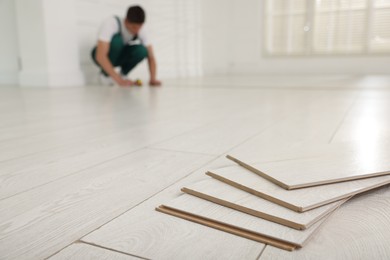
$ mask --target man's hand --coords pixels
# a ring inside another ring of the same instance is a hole
[[[122,87],[127,87],[136,85],[134,83],[134,82],[128,79],[124,79],[119,77],[119,78],[115,80],[118,85]]]
[[[152,80],[152,79],[149,81],[149,85],[152,86],[161,86],[162,84],[162,82],[158,80]]]

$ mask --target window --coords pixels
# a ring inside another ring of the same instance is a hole
[[[265,5],[265,19],[264,42],[266,54],[271,55],[322,55],[337,54],[361,54],[390,53],[390,0],[266,0]]]

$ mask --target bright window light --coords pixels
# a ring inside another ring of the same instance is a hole
[[[264,37],[265,54],[273,56],[316,55],[336,55],[390,53],[390,0],[285,0],[266,0],[265,5],[264,26],[265,24]]]

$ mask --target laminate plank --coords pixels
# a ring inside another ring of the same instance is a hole
[[[366,116],[365,117],[349,118],[346,119],[343,124],[337,132],[332,140],[332,143],[341,142],[354,142],[361,143],[362,146],[370,147],[373,144],[380,142],[384,140],[390,140],[390,123],[379,116],[374,117]]]
[[[169,120],[162,120],[155,122],[149,122],[147,113],[135,105],[127,107],[123,104],[134,100],[127,98],[121,99],[117,97],[113,99],[120,102],[117,106],[126,110],[112,116],[112,126],[107,127],[107,133],[102,136],[95,134],[94,128],[102,128],[97,124],[93,123],[94,127],[79,126],[80,136],[75,128],[67,129],[57,128],[66,133],[72,133],[69,140],[66,135],[59,138],[59,132],[55,132],[50,135],[43,134],[36,136],[32,136],[19,140],[15,140],[2,143],[6,146],[2,154],[9,160],[0,163],[0,198],[6,198],[27,190],[88,168],[141,148],[186,132],[203,125],[208,121],[225,114],[229,108],[218,106],[224,98],[236,98],[236,92],[228,93],[216,102],[205,103],[207,112],[191,112],[192,118],[184,118],[185,110],[197,105],[203,95],[199,95],[196,102],[191,99],[190,105],[183,109],[183,114],[175,115],[169,114],[176,109],[171,103],[163,101],[163,110],[158,110],[161,116],[155,116],[159,119],[170,118]],[[81,139],[85,134],[89,136],[76,144],[72,141]],[[169,100],[175,97],[174,92],[168,92]],[[223,90],[219,90],[212,94],[219,97]],[[99,99],[99,92],[92,94]],[[186,92],[180,92],[180,95],[190,95]],[[127,117],[133,117],[130,119],[123,120]],[[250,95],[243,93],[243,97]],[[209,99],[215,101],[214,96]],[[58,109],[62,108],[59,102]],[[68,118],[64,115],[61,119]],[[202,92],[209,92],[202,89]],[[107,94],[105,91],[100,94]],[[50,122],[43,121],[50,125]],[[15,156],[18,158],[9,159]],[[51,136],[55,140],[50,140]],[[88,118],[84,119],[88,122]],[[90,130],[91,134],[87,134]]]
[[[131,260],[142,259],[135,256],[126,255],[119,252],[116,252],[93,246],[83,243],[75,243],[56,254],[48,259],[53,260],[60,260],[64,259],[69,260],[89,259],[104,260]]]
[[[261,133],[261,136],[266,136],[265,140],[268,141],[272,140],[274,147],[276,142],[279,144],[292,142],[290,140],[298,140],[311,138],[314,140],[320,140],[327,142],[342,118],[352,100],[344,97],[339,100],[332,95],[328,98],[320,97],[317,93],[303,94],[289,100],[284,99],[286,93],[280,93],[279,97],[268,94],[264,97],[259,96],[254,93],[255,101],[253,101],[253,97],[245,97],[246,102],[253,105],[244,111],[246,113],[240,116],[239,111],[234,111],[231,116],[224,121],[214,123],[158,144],[153,147],[173,150],[218,154],[225,152],[249,138]],[[305,99],[307,107],[300,104]],[[314,111],[309,115],[307,115],[307,109]],[[329,108],[330,103],[334,105]]]
[[[0,161],[9,160],[71,144],[76,145],[81,142],[109,135],[116,135],[120,138],[120,133],[133,130],[141,132],[147,137],[151,129],[162,130],[172,124],[188,126],[182,133],[216,120],[223,115],[223,108],[214,108],[213,100],[218,99],[218,104],[222,102],[223,98],[212,96],[205,101],[198,98],[193,98],[188,102],[190,92],[169,90],[157,94],[146,89],[137,91],[133,89],[131,92],[119,89],[114,89],[87,93],[92,96],[91,100],[77,99],[75,108],[64,102],[66,98],[57,104],[57,98],[61,97],[60,90],[54,97],[48,96],[48,101],[41,102],[34,100],[34,96],[28,97],[34,104],[39,103],[37,107],[31,105],[31,110],[22,110],[13,117],[22,117],[29,113],[38,113],[42,118],[42,126],[38,127],[43,131],[36,134],[20,137],[26,131],[35,129],[34,123],[21,124],[19,128],[0,131],[0,138],[6,139],[12,136],[17,136],[21,138],[9,140],[2,140],[0,148]],[[50,126],[54,118],[68,119],[73,117],[84,119],[85,123],[74,127],[61,127],[62,124],[44,129],[45,125]],[[207,111],[195,109],[201,101]],[[182,105],[181,113],[177,113],[177,106]],[[90,117],[100,119],[89,123]],[[48,115],[41,115],[41,111],[47,111]],[[174,135],[169,135],[166,139],[174,137]],[[154,141],[159,143],[165,139]],[[67,91],[63,90],[66,97]],[[171,99],[176,99],[173,104]],[[187,117],[190,112],[192,117]],[[50,89],[45,91],[50,93]],[[77,92],[71,96],[76,96]]]
[[[373,259],[384,260],[390,258],[390,249],[389,245],[390,237],[390,186],[386,186],[377,190],[362,194],[353,198],[347,203],[343,205],[335,212],[307,245],[299,250],[292,252],[286,252],[273,247],[266,247],[260,258],[261,259],[317,259],[321,260],[330,259],[340,260],[349,259]]]
[[[172,152],[149,150],[145,149],[116,159],[84,171],[78,174],[70,176],[28,191],[4,200],[0,201],[0,250],[2,257],[9,259],[23,259],[33,255],[37,258],[41,259],[51,255],[88,233],[96,229],[108,221],[128,210],[177,180],[187,175],[211,159],[209,156],[194,154],[183,154]]]
[[[205,170],[210,167],[220,167],[230,163],[225,158],[221,158],[210,163],[178,182],[122,215],[86,236],[81,239],[83,241],[130,254],[140,256],[151,259],[255,259],[261,252],[264,248],[264,244],[190,222],[155,211],[155,207],[163,202],[176,198],[180,194],[180,188],[191,183],[207,178],[204,174]]]
[[[347,200],[342,200],[302,213],[298,213],[274,203],[231,186],[212,178],[210,178],[187,186],[181,189],[184,192],[215,203],[258,217],[296,229],[303,230],[311,226],[323,217],[335,210]]]
[[[304,158],[274,162],[264,163],[252,163],[244,161],[239,155],[228,155],[228,158],[254,172],[264,178],[286,189],[295,189],[320,185],[345,181],[361,179],[370,177],[390,174],[390,162],[386,159],[390,158],[390,147],[377,144],[379,145],[370,147],[369,151],[366,150],[367,147],[362,147],[344,154],[336,150],[326,155],[317,157]]]
[[[295,211],[303,212],[355,195],[390,183],[390,176],[386,175],[377,177],[345,182],[331,184],[293,190],[286,190],[275,184],[240,166],[235,165],[208,171],[207,175],[233,186],[277,204]]]
[[[162,123],[163,122],[151,125],[134,127],[128,130],[102,137],[92,139],[58,148],[47,151],[0,163],[1,170],[0,177],[0,199],[9,197],[24,191],[81,171],[105,162],[135,151],[155,142],[162,140],[196,127],[196,122],[195,124],[180,122],[176,123],[172,122]],[[34,150],[33,146],[30,150]]]
[[[239,236],[270,245],[286,250],[291,251],[297,248],[295,245],[264,236],[263,235],[246,230],[235,227],[216,221],[196,215],[185,212],[172,208],[167,207],[162,205],[156,208],[156,211],[171,215],[177,217],[196,223],[210,227],[233,234]]]
[[[276,138],[271,136],[271,134],[263,134],[263,133],[251,139],[229,151],[228,154],[239,157],[244,161],[251,164],[258,163],[264,163],[308,158],[325,156],[335,151],[342,155],[358,149],[362,146],[358,142],[328,143],[330,137],[329,135],[326,143],[325,140],[315,139],[311,140],[310,139],[295,140],[294,138],[290,140],[284,140],[280,141]]]
[[[246,230],[259,235],[274,239],[281,242],[285,242],[301,248],[306,243],[316,230],[326,219],[326,217],[316,223],[309,228],[304,230],[297,230],[275,223],[244,213],[223,206],[186,194],[182,194],[182,195],[168,202],[164,202],[161,206],[162,206],[192,215],[193,215],[235,228],[242,230]]]
[[[373,95],[373,93],[365,94],[362,93],[360,98],[356,102],[352,109],[348,113],[343,123],[340,127],[331,142],[359,142],[368,147],[373,143],[380,142],[384,140],[389,140],[390,134],[390,125],[388,121],[382,119],[387,117],[390,106],[388,99],[389,95],[384,93],[380,95]]]
[[[61,130],[80,127],[86,127],[105,128],[109,126],[122,129],[126,127],[138,124],[144,124],[149,122],[151,115],[153,115],[153,122],[172,119],[173,104],[168,102],[160,102],[158,109],[153,114],[146,111],[143,105],[150,102],[147,91],[133,92],[131,96],[122,96],[126,93],[117,93],[112,89],[96,91],[98,89],[89,89],[87,95],[82,98],[76,94],[71,95],[67,98],[68,91],[61,93],[66,98],[53,95],[48,95],[35,101],[36,97],[28,95],[27,100],[33,102],[33,105],[28,105],[28,111],[16,107],[11,109],[12,115],[7,114],[11,119],[26,116],[28,113],[28,119],[21,124],[5,124],[0,130],[0,141],[6,140],[12,138],[19,138],[53,132]],[[191,102],[182,107],[183,112],[189,109],[193,110],[192,106],[198,105]],[[37,115],[30,119],[32,113]],[[179,93],[175,96],[183,95],[185,93]],[[7,119],[2,117],[2,123]],[[175,104],[182,105],[180,101]],[[214,115],[211,110],[209,115]],[[84,94],[82,90],[80,95]],[[200,112],[196,111],[195,115]],[[35,106],[38,102],[39,106]],[[192,118],[193,123],[195,118]]]
[[[283,112],[279,113],[275,112],[271,117],[262,112],[262,114],[246,111],[245,116],[233,116],[221,121],[207,125],[203,127],[195,129],[189,132],[158,144],[157,144],[152,147],[170,150],[204,153],[215,155],[219,155],[227,151],[233,147],[241,143],[250,137],[262,131],[267,127],[282,119],[285,115]],[[261,120],[254,120],[254,118],[261,118]],[[224,130],[229,129],[229,132]]]
[[[1,143],[0,154],[0,162],[6,161],[33,154],[67,146],[75,146],[84,143],[92,142],[101,139],[103,143],[107,139],[117,140],[121,138],[125,138],[130,135],[132,136],[137,133],[141,136],[136,139],[130,139],[133,141],[138,139],[147,140],[147,138],[157,134],[159,129],[168,130],[169,128],[173,130],[178,129],[170,134],[158,136],[163,139],[154,138],[150,141],[155,142],[160,141],[165,139],[190,130],[203,124],[183,121],[185,122],[162,121],[154,123],[145,123],[141,124],[131,123],[120,123],[116,126],[110,126],[110,124],[95,124],[91,126],[82,126],[75,128],[61,130],[22,138],[14,140],[8,140]],[[150,142],[145,143],[150,145]],[[165,130],[163,133],[167,133]]]
[[[180,81],[173,80],[173,87],[164,80],[164,88],[106,88],[98,87],[51,89],[1,88],[0,105],[0,140],[15,138],[12,142],[1,142],[0,151],[7,161],[0,164],[0,174],[9,175],[0,189],[15,197],[4,199],[0,204],[1,217],[7,218],[9,222],[2,222],[0,232],[14,229],[8,238],[1,237],[0,259],[16,248],[21,251],[20,255],[15,254],[15,259],[32,258],[37,250],[30,249],[36,246],[53,253],[63,248],[110,219],[107,215],[117,216],[134,203],[147,200],[143,203],[94,232],[96,240],[138,255],[155,259],[186,259],[190,258],[221,259],[255,259],[263,249],[263,244],[155,212],[154,207],[172,198],[156,196],[149,200],[153,188],[146,187],[148,183],[152,186],[157,182],[168,185],[176,181],[176,171],[182,171],[181,162],[191,164],[190,160],[177,158],[178,169],[171,165],[168,158],[161,159],[161,166],[148,166],[131,168],[148,156],[129,159],[128,165],[114,162],[104,170],[96,166],[108,160],[119,159],[114,156],[120,152],[132,152],[139,145],[153,145],[192,131],[193,136],[203,136],[195,128],[210,125],[209,132],[220,123],[230,117],[246,123],[245,116],[259,115],[254,120],[268,119],[275,115],[287,117],[262,130],[258,138],[253,138],[244,143],[251,147],[255,140],[261,140],[255,150],[262,149],[263,155],[258,161],[278,159],[281,149],[293,148],[303,143],[314,145],[328,143],[338,126],[348,134],[341,122],[357,95],[363,100],[375,98],[387,103],[388,91],[359,89],[327,81],[321,88],[316,79],[302,85],[295,80],[282,78],[277,82],[255,78],[238,77],[234,79],[221,77],[216,79],[192,79]],[[134,181],[117,177],[118,168],[129,170],[127,174],[137,173]],[[74,126],[83,132],[81,121],[91,132],[80,140]],[[85,168],[93,168],[85,181],[74,176],[79,174],[85,177]],[[120,179],[121,185],[105,185],[109,180]],[[107,129],[102,135],[94,136],[95,129],[100,132],[99,128]],[[226,160],[215,168],[230,165],[231,161]],[[44,253],[37,253],[36,258],[41,259],[48,256]],[[200,147],[213,146],[202,141]],[[167,133],[159,139],[159,131]],[[281,80],[288,83],[288,87],[282,86]],[[386,113],[382,113],[383,119],[382,123],[386,121]],[[336,132],[334,141],[341,140]],[[100,196],[94,190],[102,188]],[[158,185],[153,192],[160,190],[162,186]],[[182,146],[189,148],[192,141]],[[221,147],[232,147],[221,142]],[[52,138],[43,138],[48,132]],[[32,188],[24,195],[19,193]],[[159,160],[154,156],[150,156],[151,160]],[[14,176],[20,172],[20,180]],[[64,177],[69,174],[76,174],[72,177]],[[98,178],[94,183],[89,178]],[[12,239],[20,242],[8,243]],[[221,128],[222,133],[230,130]],[[175,133],[175,127],[182,130]],[[90,210],[88,217],[84,211]],[[63,213],[61,220],[58,211]],[[53,241],[45,242],[54,236]],[[52,246],[57,249],[46,249]],[[44,184],[38,188],[33,186]]]

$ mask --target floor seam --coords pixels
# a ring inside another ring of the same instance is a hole
[[[116,216],[110,220],[109,220],[102,224],[98,227],[82,236],[79,240],[81,240],[85,237],[104,226],[109,223],[120,217],[138,206],[152,198],[169,188],[186,178],[193,174],[197,171],[201,169],[203,167],[207,165],[220,157],[221,156],[216,156],[206,162],[199,167],[193,170],[189,173],[170,184],[159,191],[154,193],[145,199],[134,205],[125,211]]]
[[[102,246],[92,243],[80,240],[78,240],[72,243],[60,250],[50,256],[44,259],[49,259],[62,251],[67,248],[75,244],[85,244],[90,246],[95,247],[109,251],[125,255],[133,257],[135,257],[146,260],[150,260],[151,259],[147,258],[132,254],[128,253],[122,251],[107,247]]]
[[[102,246],[100,245],[91,243],[84,240],[82,239],[84,238],[90,234],[118,218],[145,202],[162,192],[174,185],[180,181],[195,173],[197,171],[208,164],[219,158],[221,156],[215,156],[197,168],[193,170],[188,174],[180,178],[172,183],[161,190],[153,194],[147,198],[143,200],[111,219],[100,225],[91,231],[81,236],[77,241],[73,242],[59,250],[55,253],[51,255],[44,259],[48,259],[66,248],[75,243],[80,242],[94,246],[113,251],[126,254],[126,255],[139,257],[139,258],[143,259],[147,259],[148,258],[143,258],[139,256],[129,254]],[[146,148],[141,148],[144,149]]]
[[[126,153],[115,157],[108,160],[103,161],[93,165],[69,174],[53,180],[49,182],[44,183],[26,190],[25,190],[4,198],[1,198],[0,201],[2,201],[13,197],[29,191],[33,190],[52,183],[66,178],[72,176],[76,175],[82,172],[93,168],[98,166],[109,162],[128,155],[138,152],[142,150],[147,149],[147,147],[144,147],[140,148],[131,152]]]
[[[263,248],[256,259],[257,260],[261,259],[261,257],[265,250],[268,245],[266,244],[265,243]]]
[[[131,152],[126,153],[104,161],[98,163],[76,171],[61,177],[45,183],[39,185],[19,192],[7,197],[1,198],[0,197],[0,201],[2,201],[13,197],[21,194],[41,187],[52,183],[81,173],[88,170],[98,166],[109,162],[140,151],[143,150],[152,150],[170,152],[184,153],[201,155],[206,156],[210,156],[214,157],[219,155],[211,154],[206,154],[193,152],[181,151],[172,150],[155,148],[147,146],[145,146]]]
[[[184,153],[200,155],[209,156],[218,156],[220,155],[214,154],[210,154],[198,152],[186,151],[171,149],[154,147],[152,146],[147,146],[149,147],[145,147],[148,149],[160,151],[175,152]]]
[[[337,126],[333,133],[332,133],[331,137],[328,142],[329,144],[332,143],[333,140],[337,133],[344,123],[348,115],[357,102],[358,98],[358,96],[356,96],[354,100],[350,106],[348,108],[340,122]],[[356,95],[358,95],[357,93]]]

